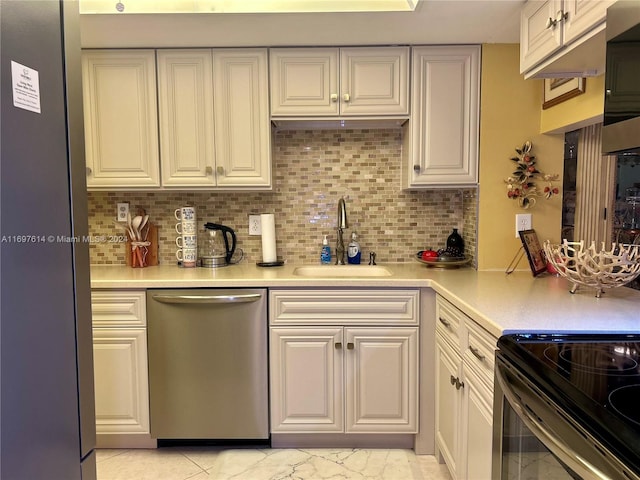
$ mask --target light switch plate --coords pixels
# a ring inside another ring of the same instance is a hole
[[[532,229],[532,214],[516,214],[516,227],[515,234],[516,238],[519,238],[519,231]]]

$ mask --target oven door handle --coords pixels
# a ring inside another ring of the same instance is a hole
[[[516,413],[536,437],[556,456],[582,478],[591,478],[604,480],[608,480],[611,478],[605,474],[588,462],[579,454],[566,444],[558,440],[548,429],[529,414],[526,407],[521,403],[519,398],[515,395],[510,387],[508,382],[500,368],[496,368],[496,376],[504,396]]]

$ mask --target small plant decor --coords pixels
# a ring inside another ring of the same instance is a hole
[[[511,199],[516,200],[521,208],[526,209],[533,207],[536,202],[536,197],[542,196],[547,199],[559,193],[559,188],[553,185],[553,182],[558,180],[559,174],[545,174],[539,171],[536,166],[536,158],[532,153],[533,144],[527,140],[521,148],[516,148],[517,156],[510,159],[516,164],[515,172],[505,180],[507,187],[507,196]],[[541,192],[535,182],[540,176],[546,184]]]

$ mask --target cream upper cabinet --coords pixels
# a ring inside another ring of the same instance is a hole
[[[416,433],[418,428],[418,324],[419,298],[417,290],[288,290],[272,289],[270,293],[270,333],[271,431],[275,433]]]
[[[407,116],[409,112],[409,47],[355,47],[351,48],[278,48],[270,50],[271,104],[271,117],[376,116]]]
[[[213,61],[211,49],[189,50],[158,50],[157,56],[159,103],[160,144],[162,163],[162,184],[167,187],[212,186],[216,185],[215,176],[213,74]]]
[[[436,453],[439,460],[445,462],[453,479],[482,480],[491,478],[492,467],[493,403],[493,378],[495,347],[497,340],[485,331],[452,304],[438,296],[436,302],[436,418],[435,422],[436,434]]]
[[[402,184],[404,188],[467,186],[477,184],[478,169],[480,64],[480,46],[430,46],[426,47],[414,47],[412,53],[412,113],[409,127],[405,123],[405,147],[403,153]]]
[[[87,171],[87,185],[89,189],[136,188],[144,189],[160,186],[155,70],[155,54],[153,50],[87,50],[82,55],[85,138]]]
[[[520,72],[525,74],[525,78],[551,76],[560,76],[564,74],[568,77],[603,74],[605,63],[605,35],[606,9],[616,0],[530,0],[522,7],[520,30]]]
[[[269,189],[271,185],[271,134],[268,109],[267,49],[173,49],[158,51],[158,66],[160,137],[163,187],[170,188],[262,189]]]
[[[218,188],[260,190],[271,189],[271,127],[269,118],[267,49],[214,49],[214,90],[216,142],[216,175]]]

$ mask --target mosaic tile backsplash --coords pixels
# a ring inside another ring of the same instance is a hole
[[[319,263],[323,235],[327,235],[334,255],[336,239],[337,203],[341,196],[345,197],[349,227],[344,236],[346,247],[353,231],[357,232],[364,264],[368,261],[370,251],[376,251],[378,263],[412,262],[416,252],[428,248],[443,248],[453,228],[458,228],[465,241],[465,252],[476,260],[477,190],[473,189],[440,189],[413,191],[402,191],[400,187],[402,141],[400,129],[364,130],[306,130],[277,132],[274,137],[273,172],[273,190],[269,192],[207,192],[193,191],[119,192],[89,192],[89,225],[91,236],[108,236],[120,233],[115,224],[116,203],[128,201],[133,216],[138,208],[144,209],[159,230],[159,259],[161,264],[176,264],[175,225],[174,210],[184,205],[196,206],[199,229],[206,222],[221,223],[234,229],[246,262],[262,262],[261,237],[248,235],[248,214],[275,213],[277,252],[279,258],[292,263]],[[125,264],[125,243],[91,243],[90,252],[92,264]]]

